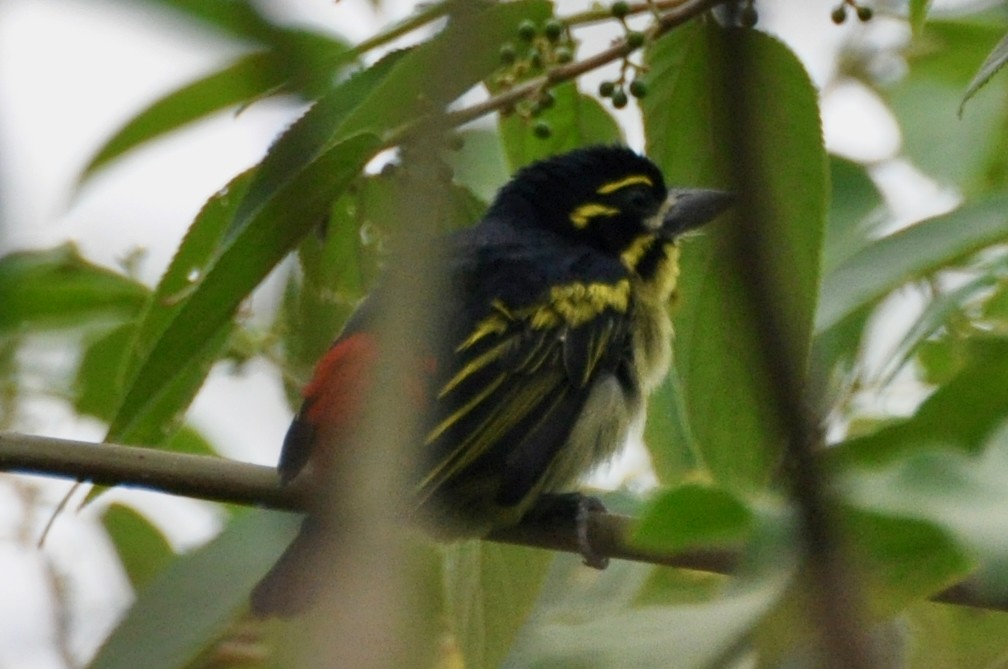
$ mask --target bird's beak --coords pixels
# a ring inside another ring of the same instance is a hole
[[[669,192],[661,213],[660,233],[669,238],[673,238],[698,227],[712,220],[735,203],[736,197],[731,193],[721,190],[673,188]]]

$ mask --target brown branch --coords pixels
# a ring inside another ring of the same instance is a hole
[[[213,501],[294,511],[303,509],[307,499],[304,490],[295,486],[282,486],[273,468],[214,457],[177,453],[138,447],[75,441],[12,433],[0,433],[0,471],[84,480],[102,485],[132,487]],[[631,542],[634,518],[625,515],[597,512],[589,516],[589,541],[599,556],[722,574],[732,574],[740,556],[732,550],[715,549],[662,553],[641,550]],[[487,539],[498,542],[573,553],[580,553],[576,528],[573,524],[538,519],[495,532]],[[963,581],[933,596],[932,601],[1008,612],[1008,599],[990,597],[969,581]]]

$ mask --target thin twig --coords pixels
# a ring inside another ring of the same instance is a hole
[[[294,511],[304,509],[307,498],[305,491],[297,486],[282,486],[274,468],[213,457],[170,452],[146,448],[66,440],[13,433],[0,433],[0,471],[79,479],[110,486],[131,487],[214,501]],[[593,548],[600,556],[723,574],[732,573],[740,556],[732,550],[715,549],[662,553],[640,550],[631,540],[634,518],[610,513],[592,513],[589,518],[589,538]],[[499,542],[574,553],[580,553],[576,527],[571,523],[539,519],[492,533],[487,539]],[[1008,599],[989,597],[967,580],[932,596],[933,601],[1008,612]]]

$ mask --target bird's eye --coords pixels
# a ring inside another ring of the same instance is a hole
[[[626,202],[629,209],[635,212],[644,212],[652,208],[652,199],[649,193],[638,189],[627,194]]]

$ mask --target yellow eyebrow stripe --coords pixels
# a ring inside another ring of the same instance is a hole
[[[602,185],[595,193],[602,195],[609,194],[626,187],[634,185],[641,185],[654,186],[653,182],[651,178],[645,175],[632,175],[622,179]]]
[[[596,203],[589,203],[580,206],[570,214],[570,220],[575,227],[580,229],[586,227],[591,219],[600,216],[615,216],[621,212],[618,208],[608,206]]]

